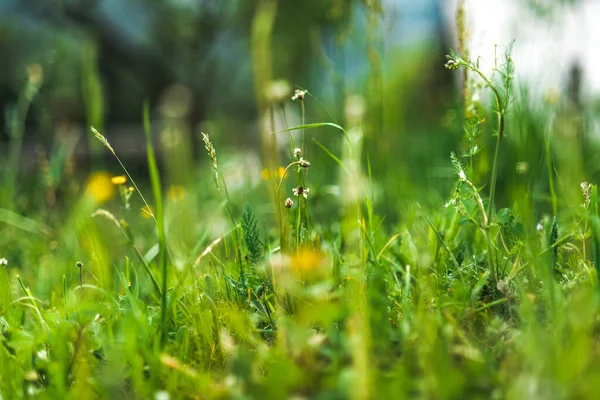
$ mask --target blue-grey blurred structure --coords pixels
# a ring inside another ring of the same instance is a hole
[[[56,120],[84,124],[90,113],[85,104],[90,102],[85,91],[89,74],[98,74],[101,90],[102,116],[107,125],[121,123],[138,123],[143,100],[149,99],[152,104],[158,103],[163,91],[173,84],[183,85],[192,91],[191,119],[197,121],[213,113],[229,113],[237,118],[251,120],[255,117],[253,92],[250,33],[256,3],[245,0],[207,0],[203,1],[171,0],[156,2],[137,0],[67,0],[56,2],[41,0],[1,0],[0,5],[0,50],[5,60],[0,65],[0,108],[5,111],[14,105],[26,79],[26,67],[38,63],[43,69],[44,86],[32,109],[30,119],[35,126],[48,130]],[[277,78],[321,90],[324,97],[336,90],[328,74],[322,71],[311,35],[316,34],[327,54],[340,70],[347,92],[363,92],[371,67],[367,55],[370,9],[360,1],[348,0],[339,1],[346,9],[342,14],[343,22],[330,18],[331,0],[310,0],[300,3],[290,0],[281,0],[278,5],[278,16],[273,38]],[[449,44],[449,36],[440,0],[383,0],[379,12],[379,39],[377,50],[383,58],[383,67],[387,72],[398,67],[388,55],[398,56],[405,48],[426,47],[432,49],[440,61]],[[342,28],[347,34],[340,50],[336,33]]]

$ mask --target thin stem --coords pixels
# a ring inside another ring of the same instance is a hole
[[[161,329],[160,344],[162,349],[166,342],[168,334],[167,322],[168,306],[168,278],[167,249],[162,196],[161,187],[161,180],[156,157],[152,141],[149,104],[145,101],[143,109],[143,124],[146,137],[146,148],[148,168],[150,178],[150,182],[156,208],[156,223],[159,249],[158,256],[158,265],[162,275],[161,312]]]
[[[238,262],[240,271],[240,280],[244,285],[245,281],[244,272],[242,259],[242,255],[240,247],[241,240],[239,234],[237,227],[238,227],[234,218],[233,217],[233,213],[232,204],[226,184],[225,180],[223,175],[221,173],[221,179],[226,199],[226,203],[225,207],[226,213],[228,217],[233,231],[233,235],[235,243],[235,247],[236,261]]]
[[[553,174],[552,163],[549,138],[547,137],[545,138],[546,152],[546,159],[548,171],[549,188],[551,196],[552,203],[553,215],[557,215],[557,198],[555,189],[554,184]]]
[[[289,131],[290,144],[291,148],[290,149],[290,153],[291,157],[293,157],[295,146],[295,144],[293,138],[292,131]],[[283,104],[281,105],[282,113],[283,117],[286,128],[286,129],[289,128],[289,125],[286,112],[285,109],[285,105]]]
[[[307,95],[311,96],[315,102],[319,105],[332,121],[337,124],[338,122],[336,119],[329,110],[325,107],[321,101],[310,92],[306,89],[300,86],[296,85],[298,88],[305,91]]]
[[[469,64],[465,64],[467,67],[479,75],[483,79],[486,84],[493,92],[496,99],[498,110],[499,115],[503,117],[504,111],[503,107],[500,94],[496,87],[492,83],[486,75],[478,69],[473,66]],[[501,121],[501,125],[499,129],[500,136],[502,137],[503,129],[503,121]]]
[[[283,252],[284,248],[284,237],[283,222],[283,218],[281,206],[280,192],[283,181],[288,171],[292,166],[301,164],[297,161],[293,162],[287,166],[282,175],[276,191],[276,201],[278,205],[278,210],[280,225],[280,246]]]
[[[68,315],[67,296],[67,283],[66,276],[64,273],[62,279],[63,294],[63,298],[64,308],[65,318],[68,319]]]
[[[494,248],[492,240],[489,234],[490,232],[489,228],[482,230],[484,236],[487,243],[487,255],[490,272],[491,272],[492,282],[497,282],[497,273],[495,264],[494,259]]]
[[[487,214],[488,223],[484,232],[486,239],[488,250],[488,262],[493,282],[497,281],[497,273],[494,258],[494,246],[490,234],[490,226],[492,219],[492,215],[494,208],[495,192],[496,188],[499,160],[500,145],[504,134],[505,124],[505,109],[502,103],[502,99],[498,90],[492,83],[488,77],[471,63],[463,62],[463,65],[470,69],[481,77],[486,84],[492,91],[496,100],[498,120],[497,139],[492,168],[492,173],[490,185],[490,193]]]
[[[120,159],[116,152],[110,145],[106,139],[93,127],[90,127],[92,132],[96,137],[113,155],[125,173],[143,202],[147,210],[151,211],[152,207],[148,203],[143,194],[139,189],[133,178],[127,169],[124,164]],[[159,223],[156,216],[154,212],[150,212],[149,214],[158,228]],[[174,264],[173,258],[167,246],[166,251],[170,261]],[[143,124],[146,124],[144,129],[150,129],[150,124],[149,120]]]
[[[300,234],[301,222],[302,214],[301,216],[302,200],[302,196],[300,195],[299,194],[298,199],[297,215],[296,220],[296,249],[298,250],[300,247]]]
[[[492,215],[494,203],[496,185],[499,160],[499,151],[501,138],[501,134],[498,134],[495,151],[494,157],[493,161],[492,172],[490,187],[490,194],[488,206],[488,221],[492,221]],[[503,116],[500,117],[503,119]]]
[[[419,208],[423,214],[424,217],[426,221],[448,254],[455,266],[458,272],[459,271],[460,273],[460,265],[452,252],[446,243],[441,235],[435,227],[427,215],[422,209],[419,203],[416,203]]]
[[[304,100],[301,100],[301,104],[302,118],[301,122],[302,126],[306,125],[305,124],[305,107]],[[305,138],[305,129],[303,128],[302,131],[302,153],[304,156],[306,147]]]
[[[482,199],[481,199],[476,188],[472,182],[466,179],[461,181],[466,184],[473,190],[475,199],[478,207],[482,216],[483,227],[487,229],[489,226],[488,224],[489,220],[488,216],[486,214]]]
[[[586,208],[585,212],[584,223],[584,229],[582,235],[582,253],[584,258],[584,262],[587,262],[586,243],[586,234],[588,226],[588,218],[589,212],[587,208]]]
[[[308,211],[306,201],[304,204],[304,215],[302,215],[300,208],[301,202],[299,198],[298,207],[298,215],[301,226],[302,216],[305,220],[305,228],[308,229]],[[301,186],[306,187],[306,176],[305,171],[298,170],[297,175],[298,185],[303,185]],[[305,128],[302,128],[301,134],[302,148],[302,155],[305,156],[306,151]],[[301,122],[302,126],[305,126],[305,104],[303,98],[301,101]],[[297,237],[297,244],[299,244],[299,241]],[[298,236],[299,231],[298,229],[297,236]]]
[[[495,191],[496,187],[499,158],[499,151],[502,135],[500,130],[497,139],[492,169],[492,174],[490,188],[490,194],[488,206],[488,225],[492,220],[492,216],[494,205]],[[486,238],[488,250],[488,261],[493,283],[497,281],[497,275],[496,266],[494,260],[494,248],[492,240],[489,234],[490,226],[487,226]],[[503,130],[503,122],[504,116],[500,113],[500,129]]]

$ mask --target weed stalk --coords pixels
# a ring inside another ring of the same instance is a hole
[[[505,133],[505,115],[509,104],[512,91],[513,69],[513,64],[509,48],[506,53],[505,57],[506,61],[503,65],[504,71],[500,71],[495,60],[493,72],[489,78],[479,67],[479,60],[474,62],[466,60],[459,54],[453,50],[447,57],[448,61],[445,66],[452,71],[461,68],[471,71],[480,77],[486,85],[492,91],[495,101],[495,112],[497,116],[497,125],[495,129],[496,141],[491,174],[489,198],[487,212],[487,222],[482,227],[485,233],[488,250],[488,261],[493,283],[497,281],[497,270],[494,259],[494,245],[491,236],[490,230],[493,219],[493,215],[495,203],[495,195],[497,182],[501,143]],[[503,77],[503,88],[505,96],[504,101],[499,90],[493,82],[493,78],[496,71]]]

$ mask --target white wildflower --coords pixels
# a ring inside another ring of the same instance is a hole
[[[307,198],[310,190],[309,188],[305,188],[302,186],[298,186],[298,187],[293,189],[293,192],[295,196],[302,196],[305,198]]]

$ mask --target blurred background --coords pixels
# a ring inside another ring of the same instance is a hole
[[[345,127],[349,103],[364,114],[365,147],[375,177],[374,196],[385,215],[395,216],[403,199],[442,203],[452,187],[453,171],[448,160],[450,151],[460,151],[463,136],[461,99],[463,75],[443,69],[448,50],[460,47],[473,59],[480,55],[492,67],[495,49],[500,55],[514,39],[518,94],[532,97],[531,110],[520,110],[520,118],[533,114],[541,118],[546,104],[596,111],[595,100],[600,83],[594,69],[598,62],[596,18],[600,15],[596,2],[571,0],[486,1],[400,0],[307,0],[303,1],[191,0],[0,0],[0,125],[3,162],[19,169],[19,178],[38,180],[43,165],[69,166],[82,176],[97,168],[119,169],[88,132],[91,124],[100,130],[134,173],[146,176],[142,118],[143,102],[149,102],[153,130],[169,184],[205,184],[211,180],[208,173],[197,183],[196,165],[209,165],[199,132],[208,132],[219,150],[229,155],[233,172],[242,170],[250,182],[257,181],[266,166],[261,133],[301,124],[300,104],[290,101],[296,87],[306,88],[314,96],[306,99],[306,122],[336,121]],[[524,179],[514,165],[542,159],[544,125],[530,124],[529,132],[508,132],[510,153],[503,161],[500,185],[513,178]],[[309,143],[307,158],[323,157],[322,168],[310,171],[319,182],[336,182],[336,165],[313,143]],[[341,139],[333,132],[315,133],[322,144],[336,153]],[[594,163],[583,165],[581,174],[597,174],[600,167]],[[466,26],[461,46],[457,41],[457,17]],[[482,154],[480,162],[481,177],[489,170],[489,156]],[[528,174],[543,175],[543,161],[526,170]],[[46,185],[60,188],[63,176],[58,172]],[[279,156],[285,160],[287,142],[279,141]],[[596,129],[593,115],[585,131],[591,136]],[[500,190],[500,201],[511,202],[510,194]],[[578,152],[589,151],[587,143],[576,148]],[[22,206],[27,209],[27,195]]]

